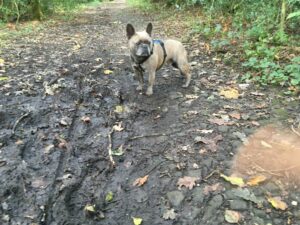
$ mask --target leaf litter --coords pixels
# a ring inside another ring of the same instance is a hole
[[[173,220],[175,219],[177,215],[174,210],[175,209],[168,209],[164,211],[163,215],[163,219],[168,220]]]
[[[177,183],[178,187],[179,185],[179,189],[183,186],[189,189],[189,190],[194,189],[192,188],[196,185],[196,181],[201,179],[197,177],[184,176],[183,178],[179,178],[178,182]]]

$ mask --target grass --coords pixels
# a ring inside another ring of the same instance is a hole
[[[149,2],[151,1],[147,0],[142,0],[144,1],[138,0],[127,0],[127,4],[132,7],[137,8],[138,8],[143,11],[150,11],[148,10],[152,11],[155,10],[156,7],[155,4]]]
[[[43,21],[33,21],[19,22],[18,24],[10,23],[4,23],[0,21],[0,55],[2,49],[9,44],[12,39],[28,35],[34,35],[34,33],[39,32],[54,24],[58,21],[69,21],[75,18],[76,14],[77,14],[89,8],[93,8],[97,7],[102,3],[98,0],[85,4],[80,4],[72,7],[70,6],[66,8],[62,7],[55,8],[55,13],[47,18]]]

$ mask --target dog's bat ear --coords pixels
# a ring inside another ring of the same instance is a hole
[[[128,39],[129,39],[135,34],[135,30],[133,26],[131,24],[127,24],[126,29]]]
[[[146,30],[147,33],[151,36],[153,25],[152,27],[152,23],[148,23]]]

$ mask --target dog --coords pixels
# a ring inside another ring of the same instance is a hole
[[[184,76],[186,80],[184,86],[181,86],[185,88],[189,86],[191,79],[190,66],[188,62],[187,56],[187,52],[184,47],[182,43],[178,41],[170,39],[164,41],[152,39],[151,35],[153,26],[151,22],[147,26],[145,31],[136,32],[134,27],[130,24],[127,23],[126,30],[130,52],[132,63],[132,67],[134,71],[135,75],[139,82],[137,89],[138,91],[142,91],[144,83],[143,74],[146,70],[149,74],[148,83],[148,87],[146,93],[149,96],[153,94],[153,87],[155,80],[156,71],[157,71],[166,63],[171,63],[175,68],[179,69],[180,73]]]

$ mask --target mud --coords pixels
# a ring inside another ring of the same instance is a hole
[[[61,22],[48,27],[33,35],[15,39],[9,46],[2,50],[5,61],[5,74],[9,79],[0,83],[0,176],[1,224],[43,224],[48,225],[79,224],[131,225],[133,216],[143,218],[143,225],[162,224],[190,225],[203,224],[224,224],[224,210],[232,207],[231,201],[236,200],[236,196],[230,194],[235,187],[225,182],[215,171],[230,175],[232,171],[232,161],[242,143],[243,139],[253,133],[260,127],[274,122],[286,127],[298,125],[300,108],[297,97],[278,99],[278,90],[262,90],[251,84],[245,88],[235,83],[239,73],[224,65],[216,59],[217,55],[206,55],[200,38],[186,44],[192,64],[193,81],[188,89],[181,88],[183,81],[179,73],[170,66],[166,66],[158,72],[153,96],[149,97],[135,91],[137,84],[133,79],[124,26],[129,22],[142,29],[149,20],[154,22],[154,37],[163,39],[165,27],[156,15],[144,15],[120,2],[104,3],[101,7],[86,10],[70,22]],[[295,224],[300,224],[299,206],[292,206],[290,201],[300,201],[300,193],[296,186],[291,190],[281,189],[271,180],[251,191],[263,198],[266,192],[284,197],[289,206],[288,210],[280,211],[271,207],[265,199],[261,207],[249,201],[245,201],[246,207],[242,212],[244,219],[241,224]],[[178,191],[177,180],[184,176],[198,177],[197,186],[190,190],[183,188]],[[235,100],[218,96],[221,87],[237,87],[241,95]],[[115,168],[108,157],[109,135],[112,141],[112,150],[123,147],[123,154],[119,156],[113,155]],[[210,148],[202,142],[195,141],[196,136],[212,139],[219,135],[215,150]],[[204,187],[220,182],[223,188],[208,194],[203,193]],[[163,213],[172,207],[177,214],[175,220],[164,220]],[[135,179],[149,174],[148,180],[142,187],[133,187]],[[123,131],[112,131],[112,127],[122,121]],[[224,125],[213,124],[210,119],[224,119]],[[94,206],[94,213],[83,209],[88,205]],[[173,37],[179,39],[183,35],[176,30]],[[105,200],[109,192],[114,193],[111,201]],[[231,112],[240,114],[240,118],[228,116]],[[111,74],[105,75],[104,70],[112,70]],[[89,117],[90,121],[84,122],[82,117]]]

